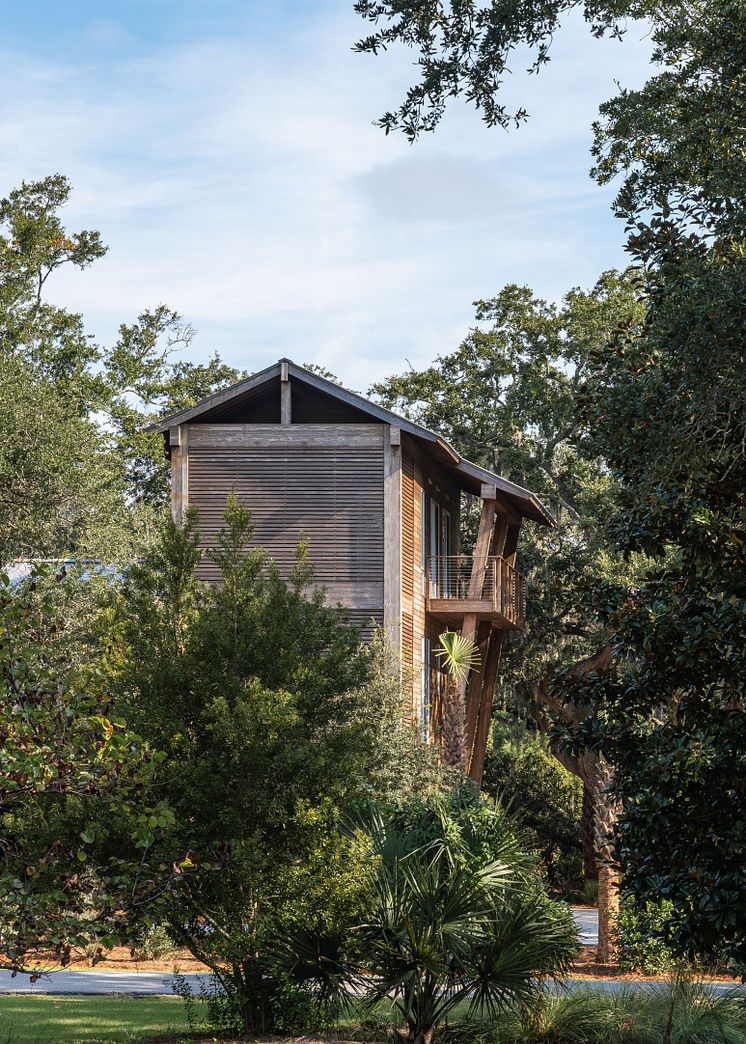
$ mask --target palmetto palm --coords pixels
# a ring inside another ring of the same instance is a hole
[[[405,1025],[408,1044],[430,1044],[435,1028],[464,1005],[471,1014],[487,1014],[494,1018],[508,1007],[525,1005],[537,997],[537,977],[563,970],[574,949],[573,929],[565,921],[553,915],[544,895],[528,887],[519,867],[511,866],[510,851],[506,849],[507,860],[498,859],[479,865],[462,858],[447,835],[412,849],[408,837],[380,815],[373,814],[367,832],[375,852],[371,884],[373,898],[369,917],[359,932],[360,949],[370,976],[366,1000],[373,1005],[389,998]]]
[[[464,772],[466,762],[465,723],[465,709],[462,694],[462,685],[470,670],[478,668],[480,662],[477,648],[474,642],[456,632],[447,631],[440,634],[440,647],[435,653],[446,673],[448,679],[444,696],[443,719],[443,757],[447,764]]]

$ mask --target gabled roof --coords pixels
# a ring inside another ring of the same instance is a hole
[[[396,426],[416,439],[448,471],[463,490],[480,496],[482,485],[494,486],[499,501],[522,516],[546,525],[554,525],[553,518],[533,493],[461,457],[448,442],[434,432],[286,359],[282,359],[265,369],[203,400],[193,407],[164,418],[148,427],[149,431],[166,432],[169,428],[192,422],[209,422],[211,412],[219,415],[221,408],[245,398],[249,402],[256,390],[275,380],[279,381],[283,364],[287,365],[288,375],[292,380],[299,381],[365,414],[381,423]]]

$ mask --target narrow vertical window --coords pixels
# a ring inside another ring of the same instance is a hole
[[[431,498],[430,503],[430,543],[431,565],[431,596],[438,598],[443,597],[441,590],[441,562],[440,557],[442,553],[441,548],[441,512],[440,505]]]
[[[421,704],[420,711],[421,733],[423,742],[429,742],[430,738],[431,712],[431,673],[430,669],[431,645],[429,638],[423,637],[421,641],[421,655],[422,661],[421,672]]]
[[[451,572],[453,564],[450,559],[451,551],[451,519],[450,512],[441,508],[441,555],[443,555],[441,573],[441,584],[443,588],[443,597],[450,597],[453,593],[451,590]]]
[[[426,530],[427,506],[427,501],[425,489],[420,489],[420,542],[421,558],[422,580],[422,591],[426,593],[427,559]]]

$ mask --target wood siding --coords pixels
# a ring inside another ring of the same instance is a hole
[[[413,718],[415,710],[414,697],[415,686],[414,669],[415,659],[414,622],[413,618],[414,602],[414,576],[416,547],[415,530],[415,498],[414,459],[410,450],[403,448],[402,453],[401,507],[402,525],[402,575],[401,579],[402,593],[402,659],[404,667],[402,678],[406,696],[409,700]],[[418,631],[418,641],[421,635]]]
[[[425,574],[423,568],[423,537],[425,560],[430,556],[430,505],[434,501],[449,513],[453,555],[459,551],[460,490],[456,483],[407,434],[402,434],[402,607],[404,612],[411,615],[413,626],[413,639],[411,657],[407,647],[402,649],[405,666],[410,668],[412,682],[412,707],[418,715],[422,697],[422,637],[430,638],[431,662],[425,668],[430,672],[432,712],[432,729],[438,731],[440,712],[440,672],[434,655],[440,634],[445,628],[442,622],[426,615]],[[423,490],[425,495],[425,517],[422,516],[422,498]]]
[[[295,549],[302,535],[307,539],[316,582],[326,585],[330,604],[340,603],[353,611],[354,621],[363,626],[371,619],[380,624],[383,614],[384,533],[383,474],[384,442],[383,425],[290,425],[199,424],[189,426],[188,504],[198,510],[203,546],[214,546],[229,493],[233,490],[240,502],[251,511],[254,528],[253,543],[267,550],[285,577],[294,563]],[[200,579],[217,581],[217,568],[207,559],[197,569]]]

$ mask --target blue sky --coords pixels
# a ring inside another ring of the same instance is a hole
[[[472,301],[495,294],[507,282],[525,283],[552,300],[574,285],[589,286],[603,269],[624,264],[622,225],[609,212],[612,191],[599,189],[589,179],[591,124],[600,103],[622,86],[636,87],[647,77],[649,46],[643,27],[632,26],[624,42],[593,40],[580,18],[571,19],[555,42],[549,67],[529,78],[517,60],[508,92],[532,113],[528,125],[509,133],[484,127],[475,113],[456,102],[438,132],[413,146],[372,126],[373,119],[396,104],[411,76],[410,55],[390,52],[379,59],[353,54],[350,46],[365,29],[348,0],[179,0],[132,0],[117,3],[41,0],[34,5],[6,4],[0,41],[0,196],[20,182],[60,170],[71,178],[75,192],[65,218],[70,228],[99,228],[111,251],[94,269],[57,277],[49,296],[85,315],[90,332],[101,341],[112,340],[120,323],[161,302],[179,311],[198,331],[189,354],[198,359],[215,350],[242,369],[258,369],[281,356],[323,364],[358,390],[407,364],[422,365],[456,346],[473,321]]]

